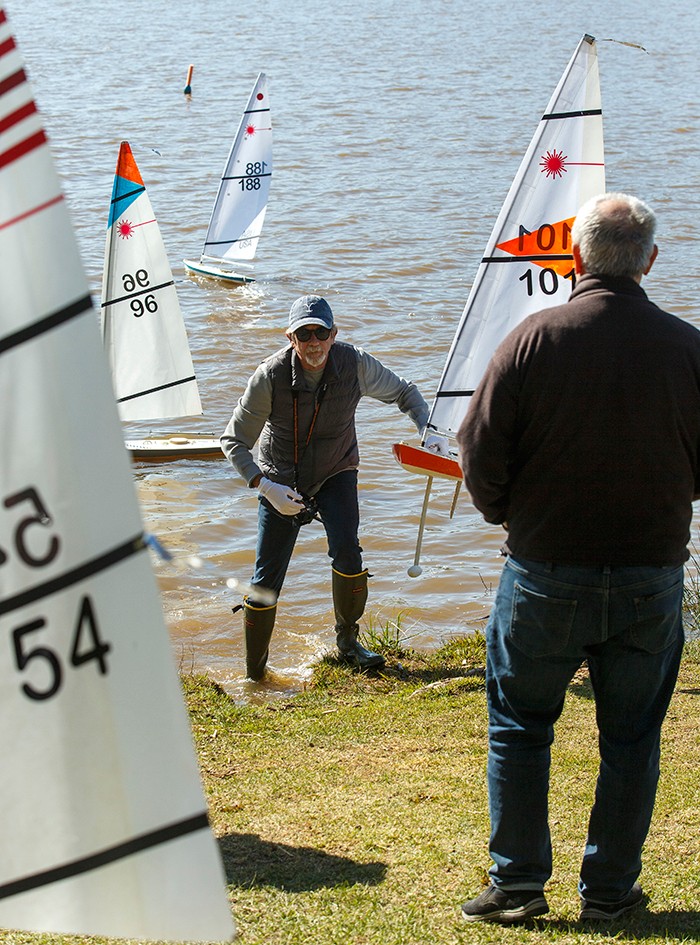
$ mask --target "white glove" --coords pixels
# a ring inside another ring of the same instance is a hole
[[[302,496],[292,488],[285,485],[270,480],[262,476],[258,486],[259,493],[281,514],[291,516],[297,514],[304,506],[304,501]]]
[[[447,437],[438,434],[428,433],[422,447],[441,456],[449,457],[449,442]]]

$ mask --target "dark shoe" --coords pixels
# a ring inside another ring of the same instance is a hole
[[[612,921],[634,908],[642,902],[644,897],[642,889],[639,883],[635,883],[624,898],[615,902],[605,903],[582,899],[582,906],[580,916],[581,921],[592,920]]]
[[[385,667],[385,660],[381,655],[367,649],[359,643],[351,628],[338,629],[337,641],[339,657],[342,662],[352,665],[361,670],[378,669]]]
[[[514,923],[549,912],[549,908],[543,893],[536,890],[504,890],[492,885],[474,899],[463,904],[461,908],[461,914],[464,919],[471,922],[482,921],[498,922],[503,924]]]

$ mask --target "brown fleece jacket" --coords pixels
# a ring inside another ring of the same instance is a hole
[[[688,323],[659,309],[633,279],[582,275],[567,303],[530,315],[499,345],[475,394],[457,436],[465,482],[475,504],[489,523],[507,523],[508,537],[504,551],[526,559],[573,565],[672,566],[687,560],[692,500],[700,495],[700,332]]]

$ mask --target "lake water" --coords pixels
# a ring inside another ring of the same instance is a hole
[[[583,32],[597,38],[604,112],[608,189],[634,191],[658,211],[660,256],[644,287],[665,308],[700,325],[698,209],[700,187],[699,18],[690,0],[673,0],[643,8],[629,0],[569,5],[542,0],[515,3],[496,0],[334,0],[278,0],[234,7],[219,0],[123,0],[117,6],[93,0],[5,0],[6,11],[24,55],[61,175],[93,292],[99,302],[106,222],[119,141],[130,141],[166,243],[190,337],[206,415],[178,427],[220,434],[258,361],[282,345],[289,304],[302,293],[322,293],[334,308],[342,339],[365,347],[393,369],[416,382],[430,402],[487,238],[538,120]],[[208,563],[205,571],[177,570],[156,560],[166,617],[179,665],[207,672],[239,699],[266,698],[299,690],[313,660],[333,646],[329,561],[320,524],[303,528],[279,606],[271,657],[275,678],[261,687],[244,682],[241,617],[230,612],[240,598],[224,585],[228,576],[247,581],[253,566],[257,500],[223,460],[139,466],[134,473],[146,527],[179,557],[197,553]],[[450,520],[451,485],[435,483],[423,544],[423,577],[409,579],[425,482],[402,471],[392,458],[391,443],[414,436],[412,424],[395,409],[365,400],[360,406],[362,544],[372,579],[366,617],[377,627],[400,617],[403,637],[415,646],[431,647],[480,623],[488,611],[500,570],[501,531],[486,525],[462,494]],[[269,75],[275,167],[267,216],[256,262],[257,283],[243,288],[196,284],[185,277],[182,257],[199,254],[222,168],[253,82],[261,70]],[[182,94],[189,64],[194,64],[191,101]]]

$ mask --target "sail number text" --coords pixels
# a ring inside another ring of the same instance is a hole
[[[521,223],[519,227],[518,246],[519,252],[524,252],[531,243],[527,238],[534,235],[536,245],[538,250],[545,253],[553,251],[564,253],[569,252],[572,228],[566,220],[559,227],[559,233],[554,225],[547,223],[543,224],[535,231],[529,231]],[[559,238],[559,244],[554,248]]]
[[[567,220],[555,226],[548,223],[543,224],[533,232],[520,225],[518,239],[518,254],[537,256],[550,253],[562,256],[570,254],[571,236],[571,226]],[[538,291],[547,296],[555,296],[560,286],[560,279],[570,280],[572,290],[575,285],[576,275],[573,266],[568,272],[561,272],[561,268],[539,266],[534,269],[528,269],[517,279],[525,284],[527,295],[531,297]]]
[[[122,277],[124,291],[128,294],[139,292],[140,297],[135,297],[130,300],[130,306],[132,313],[135,317],[140,317],[147,313],[154,314],[158,309],[158,304],[154,294],[144,294],[145,290],[150,286],[150,279],[148,271],[144,269],[139,269],[133,274],[129,273],[125,273]]]
[[[12,656],[18,672],[29,674],[30,681],[22,683],[21,690],[29,699],[40,701],[50,699],[58,693],[64,680],[66,661],[69,668],[77,668],[94,663],[100,675],[108,673],[107,656],[112,646],[102,639],[92,597],[84,594],[80,600],[77,616],[71,628],[69,650],[65,657],[54,647],[46,645],[45,635],[49,630],[47,619],[41,616],[13,628],[11,632]],[[0,566],[8,561],[10,555],[16,555],[26,566],[36,569],[44,568],[56,559],[62,547],[61,539],[53,529],[53,519],[38,490],[32,486],[3,498],[2,507],[16,515],[9,549],[0,548]]]
[[[533,269],[528,269],[519,277],[518,281],[525,283],[526,290],[529,297],[533,296],[537,289],[547,296],[555,295],[559,288],[560,282],[560,278],[566,279],[571,281],[571,287],[575,287],[575,271],[573,268],[568,272],[561,276],[553,269],[548,267],[542,268],[538,267],[538,271],[533,275]]]
[[[246,191],[259,190],[261,186],[261,182],[260,177],[266,175],[267,162],[263,161],[257,162],[250,162],[246,164],[245,176],[240,178],[239,183],[242,191]]]

